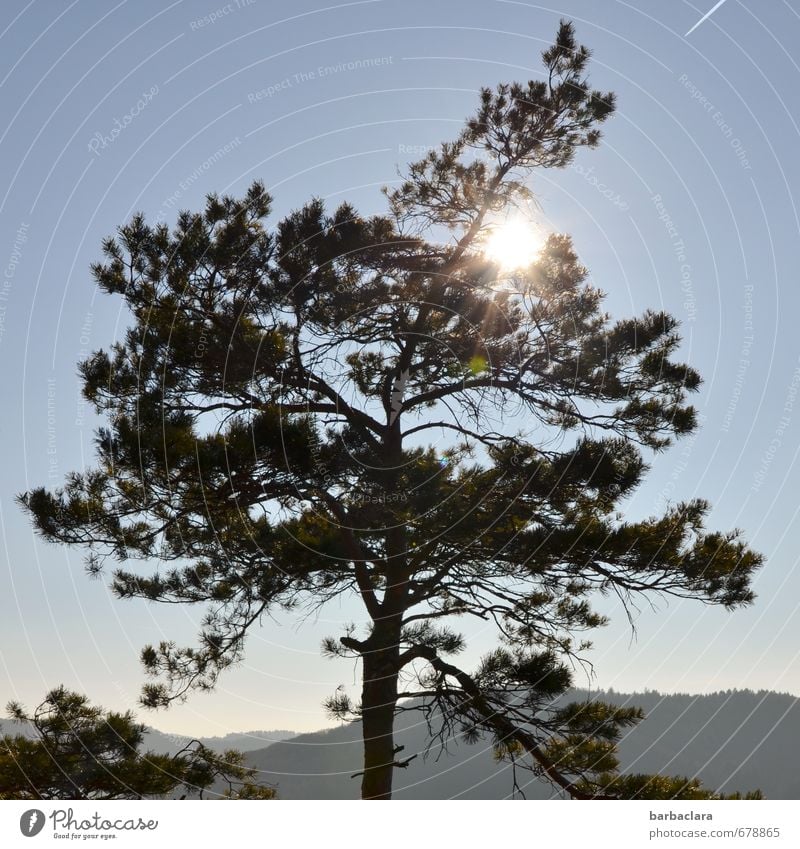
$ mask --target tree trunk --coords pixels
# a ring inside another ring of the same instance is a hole
[[[362,720],[364,751],[364,769],[362,781],[362,799],[391,799],[395,754],[393,731],[398,689],[399,655],[399,634],[390,634],[376,627],[367,643],[377,647],[368,649],[363,656]]]

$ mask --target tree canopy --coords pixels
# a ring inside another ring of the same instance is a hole
[[[11,702],[7,708],[13,721],[27,724],[26,733],[0,736],[0,799],[131,799],[175,796],[202,796],[216,781],[225,788],[218,794],[230,798],[274,798],[274,789],[253,783],[254,771],[246,766],[243,754],[235,749],[218,754],[196,741],[189,742],[175,755],[141,752],[147,727],[136,722],[132,713],[107,711],[90,704],[87,697],[60,686],[50,691],[40,705],[29,715],[21,705]]]
[[[641,713],[598,703],[561,703],[590,644],[584,635],[606,621],[591,605],[597,594],[615,593],[626,603],[641,594],[662,593],[733,608],[752,602],[750,578],[763,560],[735,532],[706,531],[707,501],[690,499],[645,520],[627,520],[621,510],[648,470],[645,451],[662,451],[697,427],[697,412],[688,399],[702,381],[694,368],[676,359],[681,341],[676,318],[660,310],[612,321],[567,235],[551,234],[531,264],[508,276],[484,248],[501,218],[533,198],[528,178],[533,169],[564,168],[580,149],[598,146],[601,124],[614,112],[614,94],[593,89],[586,75],[590,51],[576,42],[573,25],[564,21],[544,54],[542,78],[481,89],[477,110],[455,137],[410,166],[405,179],[387,191],[388,214],[364,216],[346,202],[331,210],[318,198],[270,224],[272,198],[258,181],[240,198],[210,194],[202,212],[182,211],[173,227],[137,215],[103,243],[104,259],[92,268],[100,289],[123,300],[132,318],[125,338],[80,363],[84,394],[107,423],[97,432],[97,464],[52,492],[40,487],[20,497],[40,533],[49,541],[86,547],[90,572],[116,561],[110,582],[119,598],[206,605],[207,613],[197,646],[184,648],[167,641],[143,649],[144,668],[156,678],[144,687],[143,703],[156,707],[214,685],[220,673],[243,656],[247,634],[269,611],[321,605],[346,593],[359,596],[366,619],[325,642],[326,653],[360,658],[364,685],[359,705],[337,693],[327,705],[337,716],[361,716],[364,730],[363,797],[390,798],[393,770],[409,765],[393,745],[393,716],[412,697],[421,697],[440,732],[490,730],[507,756],[524,750],[526,762],[574,797],[695,793],[685,782],[619,776],[615,742]],[[466,616],[493,624],[499,644],[470,674],[454,662],[466,643],[455,624]],[[129,565],[136,560],[158,563],[149,576]]]

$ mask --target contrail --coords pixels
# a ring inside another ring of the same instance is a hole
[[[718,9],[727,1],[725,0],[719,0],[713,7],[713,8],[702,17],[684,36],[687,37],[704,22]]]

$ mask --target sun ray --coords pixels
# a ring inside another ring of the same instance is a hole
[[[499,266],[501,272],[512,272],[526,267],[536,260],[544,244],[544,236],[534,223],[521,218],[512,218],[494,225],[483,246],[484,255]]]

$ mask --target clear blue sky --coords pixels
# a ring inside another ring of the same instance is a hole
[[[800,522],[800,351],[799,222],[793,189],[799,185],[800,2],[727,1],[686,39],[684,34],[715,4],[565,0],[556,5],[465,0],[344,3],[195,0],[129,2],[5,0],[0,15],[0,94],[4,119],[0,128],[0,360],[3,397],[0,412],[0,573],[0,702],[15,698],[33,706],[48,688],[63,682],[111,708],[133,705],[143,679],[137,653],[143,644],[169,638],[191,642],[200,611],[119,601],[82,571],[80,553],[40,544],[13,502],[13,494],[39,484],[57,485],[68,471],[91,464],[93,418],[80,404],[76,362],[120,335],[128,320],[118,301],[95,292],[88,270],[104,237],[137,210],[172,221],[178,208],[197,208],[208,191],[242,192],[254,177],[266,181],[280,215],[316,193],[335,202],[347,198],[368,213],[384,210],[380,186],[392,181],[417,148],[451,137],[474,106],[479,86],[533,75],[561,16],[574,19],[580,39],[594,50],[593,82],[618,93],[619,107],[599,150],[582,152],[571,169],[533,175],[547,227],[571,233],[594,282],[608,292],[608,309],[621,316],[663,306],[684,320],[684,357],[706,377],[697,402],[705,418],[699,434],[653,460],[652,474],[629,507],[636,516],[656,512],[666,500],[705,496],[713,503],[712,525],[742,528],[753,546],[768,555],[753,608],[731,614],[688,602],[642,607],[635,640],[621,611],[607,602],[614,623],[596,636],[594,687],[700,692],[731,688],[768,688],[800,694],[800,576],[796,540]],[[314,729],[327,723],[319,703],[341,683],[352,687],[357,675],[353,665],[319,658],[319,640],[359,614],[357,605],[341,605],[308,622],[270,621],[251,639],[246,664],[226,675],[215,695],[194,695],[186,706],[144,718],[162,728],[200,734],[261,727]],[[474,630],[475,650],[488,646],[488,635]]]

